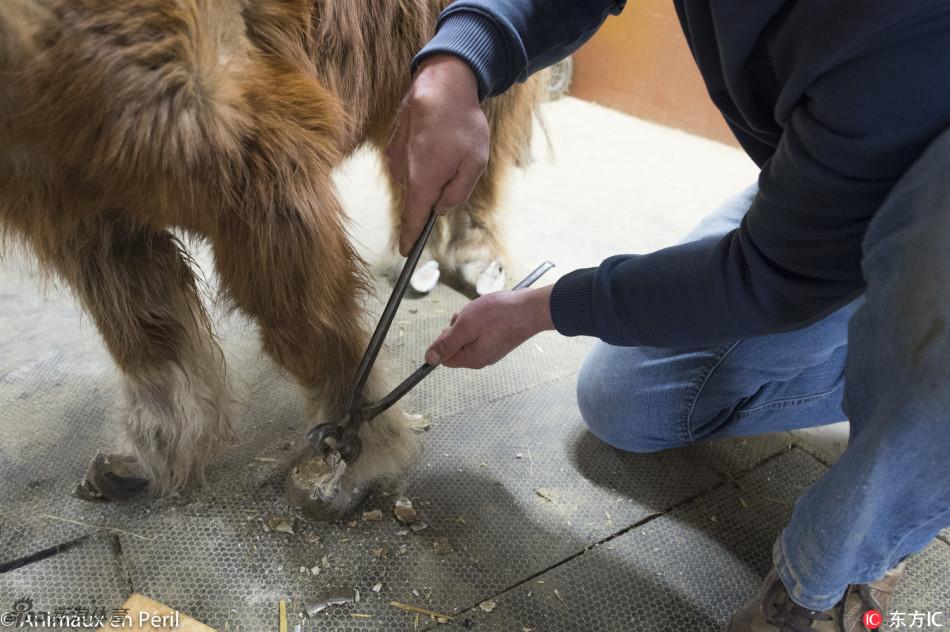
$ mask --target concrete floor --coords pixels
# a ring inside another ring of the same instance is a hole
[[[718,630],[758,583],[769,567],[769,549],[798,495],[826,469],[846,443],[846,424],[810,432],[728,441],[655,455],[630,455],[606,447],[587,434],[576,408],[572,383],[590,341],[541,335],[495,366],[481,372],[438,370],[409,397],[407,408],[431,417],[425,457],[410,479],[408,491],[428,528],[407,534],[391,515],[393,498],[371,497],[366,509],[383,509],[383,521],[314,525],[291,515],[280,498],[285,443],[296,441],[309,426],[300,393],[261,358],[252,326],[238,316],[218,317],[218,332],[246,402],[239,423],[241,444],[220,457],[207,486],[176,498],[119,505],[89,505],[68,496],[91,454],[110,441],[109,411],[118,388],[115,373],[93,330],[66,295],[54,290],[44,298],[13,264],[0,269],[0,566],[67,544],[66,550],[0,574],[0,614],[18,598],[30,597],[36,610],[77,607],[114,609],[134,590],[180,609],[220,630],[276,630],[277,601],[287,599],[293,625],[305,630],[409,630],[439,627],[430,617],[411,615],[388,604],[396,601],[451,615],[451,628],[512,631],[639,630]],[[551,258],[561,274],[617,253],[648,251],[674,242],[719,201],[753,181],[757,170],[740,151],[567,98],[544,108],[555,154],[538,137],[533,167],[515,174],[503,211],[516,276]],[[353,237],[370,260],[383,253],[387,238],[387,202],[374,156],[360,154],[342,169],[337,180],[353,219]],[[407,374],[464,296],[440,286],[432,295],[404,303],[387,349],[395,375]],[[950,544],[937,540],[913,560],[894,608],[909,612],[950,610]],[[342,587],[359,590],[360,602],[328,608],[309,619],[300,616],[308,603]],[[291,520],[293,534],[265,528],[276,517]]]

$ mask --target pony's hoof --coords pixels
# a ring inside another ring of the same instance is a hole
[[[433,290],[438,284],[440,277],[440,272],[439,263],[434,260],[429,260],[415,270],[410,279],[410,286],[416,293],[423,294],[427,294]]]
[[[507,282],[507,274],[501,262],[497,259],[490,262],[479,275],[475,283],[476,292],[480,296],[500,291],[505,289]]]
[[[333,456],[326,458],[317,455],[315,450],[308,447],[295,460],[286,478],[285,491],[288,502],[293,507],[300,510],[307,518],[317,521],[334,521],[344,516],[358,506],[366,497],[370,491],[369,486],[354,486],[347,475],[345,463]]]
[[[149,490],[150,482],[136,459],[130,456],[98,453],[89,464],[84,478],[75,490],[75,495],[82,500],[93,501],[127,501]]]

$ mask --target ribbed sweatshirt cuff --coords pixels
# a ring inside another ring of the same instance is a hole
[[[504,40],[492,20],[474,11],[463,10],[452,12],[450,8],[441,18],[437,33],[417,55],[412,64],[413,74],[424,59],[439,54],[450,54],[460,58],[471,67],[477,79],[480,100],[492,95],[496,86],[503,85],[510,70],[510,66]]]
[[[594,279],[597,268],[575,270],[561,278],[555,285],[552,291],[550,302],[552,320],[558,332],[566,336],[577,336],[581,335],[598,336],[594,322],[593,309],[593,291]]]

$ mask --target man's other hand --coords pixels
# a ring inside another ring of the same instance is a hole
[[[426,362],[433,365],[442,364],[449,367],[478,369],[495,363],[521,344],[539,332],[554,328],[550,311],[550,296],[553,286],[543,288],[498,292],[484,296],[472,302],[452,317],[451,324],[428,349],[425,356]]]
[[[459,58],[449,55],[436,55],[424,60],[420,65],[395,121],[386,154],[390,170],[395,180],[403,186],[403,204],[399,245],[400,253],[405,257],[419,236],[432,208],[441,213],[466,201],[486,166],[489,154],[489,129],[487,120],[479,105],[477,80],[470,67]]]

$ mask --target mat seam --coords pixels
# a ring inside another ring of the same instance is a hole
[[[115,558],[117,569],[124,580],[129,591],[129,597],[136,592],[126,558],[124,548],[122,544],[120,535],[114,533],[110,535],[110,541],[112,545],[112,550]]]
[[[699,500],[729,486],[738,487],[737,482],[751,475],[761,467],[795,450],[798,446],[794,446],[790,449],[786,448],[762,459],[753,466],[736,476],[732,476],[716,469],[712,468],[715,473],[720,476],[720,482],[704,490],[690,496],[674,504],[662,511],[650,514],[626,527],[591,544],[586,546],[579,551],[487,597],[480,602],[496,599],[561,566],[576,559],[600,546],[608,543],[628,533],[695,501]],[[460,617],[475,610],[479,604],[475,604],[461,610],[458,614],[453,615],[453,619]],[[421,629],[426,632],[437,629],[441,624]]]

